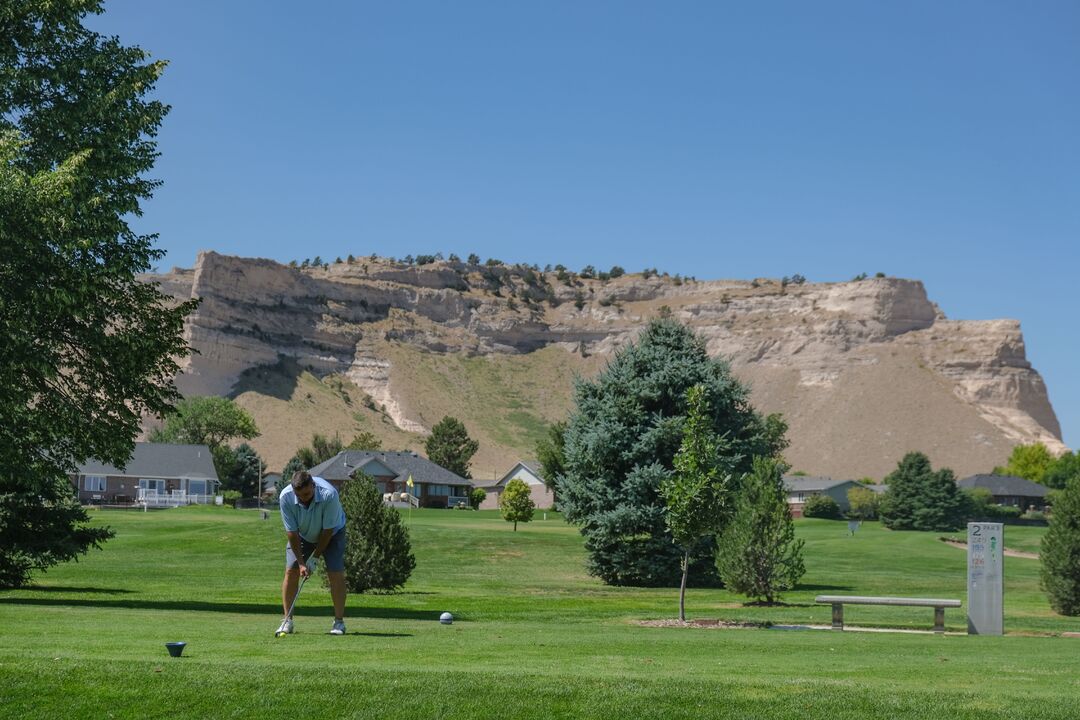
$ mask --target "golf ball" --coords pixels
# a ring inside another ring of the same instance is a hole
[[[453,615],[449,612],[443,612],[440,616],[439,621],[443,624],[448,624],[446,625],[452,624],[453,620]]]

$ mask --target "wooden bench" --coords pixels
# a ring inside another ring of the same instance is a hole
[[[946,607],[961,608],[961,601],[948,599],[908,598],[889,597],[839,596],[820,595],[815,598],[815,602],[832,605],[832,628],[836,630],[843,630],[843,605],[848,604],[901,606],[911,606],[934,607],[934,623],[933,632],[938,633],[944,633],[944,611]]]

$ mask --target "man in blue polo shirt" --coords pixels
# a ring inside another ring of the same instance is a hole
[[[279,496],[279,506],[287,539],[285,575],[282,586],[282,597],[285,616],[277,632],[293,633],[293,621],[289,613],[291,604],[296,596],[300,577],[309,577],[314,571],[318,557],[324,558],[334,609],[335,617],[330,634],[341,635],[345,634],[344,614],[346,591],[344,574],[345,530],[345,517],[337,490],[325,480],[303,471],[297,471]]]

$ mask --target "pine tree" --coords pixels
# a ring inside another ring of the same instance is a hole
[[[585,539],[589,572],[612,585],[676,586],[680,581],[683,555],[667,528],[660,484],[673,473],[673,459],[681,444],[688,389],[698,383],[705,385],[713,431],[730,442],[732,455],[742,457],[737,472],[748,472],[752,455],[772,456],[784,448],[784,422],[777,416],[763,417],[750,406],[748,389],[733,376],[726,360],[709,358],[704,341],[674,319],[652,320],[636,341],[618,351],[605,370],[592,380],[579,380],[575,386],[575,405],[565,433],[565,472],[559,481],[559,501],[568,521],[579,526]],[[690,577],[701,583],[716,582],[711,538],[693,550]]]
[[[398,511],[383,504],[381,495],[372,478],[362,473],[357,473],[353,478],[345,482],[340,495],[341,503],[346,516],[346,534],[345,571],[347,588],[350,592],[361,593],[371,590],[392,591],[404,585],[415,567],[415,558],[411,551],[409,533]]]
[[[729,590],[772,604],[778,597],[780,591],[792,589],[805,572],[802,556],[804,541],[795,539],[794,527],[787,502],[783,479],[784,465],[775,458],[753,458],[753,469],[743,480],[737,498],[734,518],[720,536],[716,556],[717,570]]]
[[[515,478],[508,482],[499,497],[499,506],[503,519],[514,524],[513,528],[516,532],[518,522],[530,522],[535,510],[535,505],[531,498],[530,492],[527,484],[519,478]]]
[[[450,416],[446,416],[433,427],[431,435],[425,440],[425,451],[429,460],[467,479],[471,478],[469,467],[471,459],[478,449],[479,445],[477,441],[470,438],[464,425],[460,420]]]
[[[889,488],[881,501],[880,516],[884,525],[894,530],[954,531],[963,526],[969,507],[968,499],[958,488],[953,472],[947,467],[934,472],[927,456],[916,451],[908,454],[900,461],[896,470],[884,479]]]
[[[1055,500],[1047,531],[1041,543],[1040,555],[1041,565],[1041,584],[1054,611],[1067,616],[1080,616],[1080,478],[1074,478],[1060,493]]]

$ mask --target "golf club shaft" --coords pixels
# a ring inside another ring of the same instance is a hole
[[[307,579],[307,576],[302,576],[292,602],[290,606],[286,617],[291,619],[296,602],[303,587]]]

